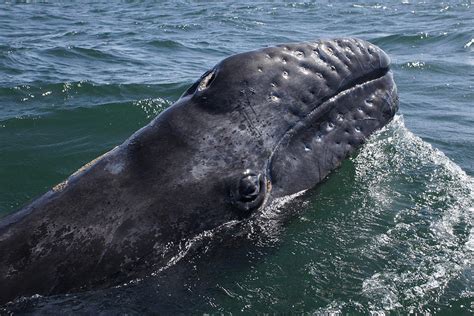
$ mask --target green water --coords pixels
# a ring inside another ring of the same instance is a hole
[[[132,313],[247,313],[300,312],[317,313],[428,312],[432,314],[472,315],[474,295],[473,269],[474,157],[474,16],[471,1],[285,2],[201,2],[197,1],[108,3],[79,1],[74,3],[0,3],[0,217],[12,213],[68,176],[84,164],[117,145],[175,101],[192,82],[221,59],[231,54],[284,42],[293,42],[339,36],[354,36],[368,40],[384,49],[391,57],[400,96],[400,115],[317,188],[269,210],[266,219],[253,224],[246,236],[206,236],[194,240],[168,268],[149,277],[118,288],[67,295],[25,298],[5,307],[5,311],[29,313]],[[282,222],[275,220],[273,214],[290,211],[294,214]]]

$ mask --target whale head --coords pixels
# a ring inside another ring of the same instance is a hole
[[[199,214],[211,213],[211,219],[216,213],[220,220],[245,217],[258,211],[274,199],[313,187],[323,179],[374,132],[389,122],[398,108],[398,98],[388,56],[378,47],[365,41],[356,39],[335,39],[271,47],[232,56],[222,61],[208,71],[185,92],[177,103],[155,120],[154,125],[164,125],[166,132],[160,131],[154,135],[168,133],[169,142],[176,142],[177,150],[170,151],[166,166],[175,173],[175,169],[180,169],[180,177],[172,178],[173,187],[184,189],[192,201],[183,198],[184,204],[190,206],[198,194],[200,203],[206,201],[199,209]],[[160,179],[161,171],[154,174],[154,179]],[[149,152],[150,159],[157,159]]]
[[[177,102],[119,146],[82,168],[65,181],[17,213],[0,222],[0,303],[22,295],[48,294],[113,285],[164,267],[183,242],[197,235],[232,221],[245,219],[261,212],[274,200],[315,186],[361,145],[373,133],[391,120],[398,108],[398,96],[387,55],[379,48],[363,40],[344,38],[275,46],[235,55],[223,60],[208,71],[185,92]]]

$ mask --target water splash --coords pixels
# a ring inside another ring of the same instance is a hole
[[[134,105],[141,108],[145,113],[147,117],[148,118],[152,118],[156,116],[165,109],[173,103],[172,101],[164,99],[160,97],[156,98],[150,98],[141,100],[134,102]]]
[[[354,160],[356,168],[356,181],[368,190],[368,197],[376,207],[372,210],[380,215],[384,212],[393,212],[393,227],[378,235],[367,245],[362,247],[361,251],[385,259],[385,268],[377,271],[363,281],[362,292],[367,299],[370,310],[393,310],[404,306],[407,311],[422,310],[426,304],[439,300],[452,280],[456,279],[463,271],[472,270],[473,250],[471,246],[473,242],[472,227],[474,216],[474,180],[441,152],[406,129],[402,117],[398,115],[392,124],[371,140]]]

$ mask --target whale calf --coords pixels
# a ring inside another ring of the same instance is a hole
[[[0,221],[0,305],[25,295],[48,295],[112,286],[146,275],[163,267],[176,252],[183,241],[232,221],[245,220],[260,212],[276,199],[314,187],[365,141],[367,137],[390,121],[398,108],[398,97],[388,57],[379,47],[360,39],[342,38],[280,45],[230,56],[205,73],[170,107],[120,145],[81,168],[67,179],[19,211]]]

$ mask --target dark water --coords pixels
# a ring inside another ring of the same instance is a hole
[[[316,2],[213,2],[189,1],[121,2],[30,3],[26,1],[0,4],[0,216],[13,212],[69,175],[85,163],[114,147],[176,100],[183,91],[206,70],[228,55],[279,43],[340,36],[354,36],[368,40],[382,47],[391,57],[400,96],[400,115],[321,185],[269,211],[268,220],[256,224],[246,236],[198,235],[167,268],[146,279],[116,288],[71,295],[25,298],[7,306],[5,311],[44,313],[127,313],[306,312],[315,313],[424,312],[446,314],[471,314],[474,309],[473,255],[474,251],[474,163],[474,12],[471,1],[405,1]],[[271,214],[291,210],[295,215],[283,223],[273,219]]]

